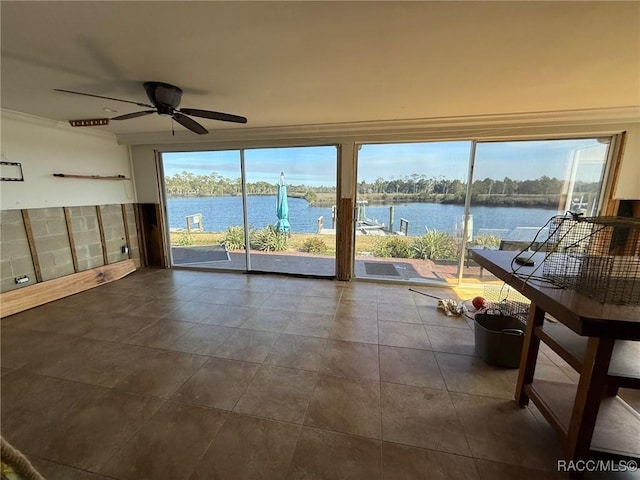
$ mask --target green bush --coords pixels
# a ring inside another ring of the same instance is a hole
[[[274,226],[267,226],[266,228],[252,232],[250,239],[251,248],[260,251],[282,251],[287,249],[288,239],[288,235],[285,233],[278,232]]]
[[[178,246],[190,246],[194,244],[194,240],[192,235],[188,232],[183,232],[185,233],[180,233],[177,237],[175,243]]]
[[[304,198],[310,203],[312,203],[317,199],[317,195],[315,191],[311,190],[308,190],[305,194]]]
[[[382,257],[403,258],[411,258],[411,246],[409,242],[406,238],[399,236],[386,236],[380,238],[375,244],[373,250],[374,256]]]
[[[244,228],[240,225],[238,226],[229,226],[221,243],[223,245],[229,250],[241,250],[245,248],[245,237]]]
[[[501,240],[499,237],[492,235],[477,235],[469,244],[470,247],[483,247],[498,248],[500,244]]]
[[[320,254],[324,253],[328,251],[328,247],[323,239],[316,237],[312,237],[307,239],[300,248],[300,251],[304,252]]]
[[[457,257],[457,245],[454,238],[445,232],[434,230],[427,230],[427,233],[421,237],[416,238],[411,245],[411,249],[414,258],[434,260],[455,260]]]

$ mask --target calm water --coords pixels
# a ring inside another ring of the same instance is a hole
[[[205,231],[224,231],[229,225],[242,225],[242,197],[225,197],[168,198],[169,223],[171,228],[186,228],[185,216],[198,213],[203,214],[203,224]],[[428,203],[394,204],[394,228],[398,230],[400,217],[409,221],[409,235],[422,235],[426,228],[456,233],[460,231],[464,209],[464,205],[447,205]],[[530,208],[477,206],[470,209],[473,216],[473,231],[476,235],[480,229],[500,229],[513,230],[519,227],[540,227],[557,212],[548,209]],[[317,232],[317,218],[323,215],[325,228],[331,228],[331,207],[311,207],[305,199],[288,198],[289,218],[292,232],[305,233]],[[248,220],[252,227],[258,229],[277,222],[276,213],[276,196],[248,196]],[[366,210],[367,217],[377,219],[380,223],[389,224],[389,205],[367,205]]]

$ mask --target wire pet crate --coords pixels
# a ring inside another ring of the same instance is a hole
[[[567,289],[574,290],[601,303],[624,305],[640,305],[640,220],[626,217],[596,217],[582,218],[573,216],[553,218],[549,229],[549,238],[545,243],[546,257],[543,267],[543,276],[554,284]]]
[[[497,310],[503,315],[515,317],[524,322],[526,322],[530,305],[530,301],[518,292],[505,284],[502,286],[485,286],[483,295],[489,304],[489,310]]]

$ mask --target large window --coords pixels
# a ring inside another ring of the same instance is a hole
[[[405,281],[457,281],[458,267],[462,243],[462,233],[471,147],[471,142],[436,142],[430,143],[382,144],[363,145],[358,153],[357,217],[355,226],[356,250],[355,272],[357,277]]]
[[[568,211],[594,217],[599,211],[604,172],[611,139],[586,139],[495,142],[481,142],[477,144],[474,162],[474,173],[470,197],[468,247],[516,250],[524,249],[532,242],[542,242],[548,237],[547,221],[553,216]],[[467,261],[464,273],[468,278],[479,278],[483,271]]]
[[[462,277],[484,281],[491,278],[469,259],[469,248],[514,249],[524,248],[534,240],[543,241],[546,237],[545,225],[552,216],[567,211],[593,216],[598,215],[604,175],[611,138],[588,138],[584,139],[481,142],[449,142],[362,145],[358,154],[358,167],[355,272],[358,277],[403,281],[440,281],[455,283]]]
[[[335,276],[335,223],[337,150],[335,146],[302,147],[193,152],[175,152],[162,154],[172,262],[174,266],[288,273],[331,277]]]
[[[331,277],[335,276],[335,223],[337,151],[335,146],[245,149],[245,168],[247,183],[247,206],[250,234],[253,239],[251,251],[251,270]]]
[[[483,282],[493,279],[469,258],[471,248],[520,249],[547,239],[546,223],[552,216],[570,211],[590,216],[599,215],[604,178],[612,137],[544,140],[424,142],[358,145],[354,269],[356,277],[392,281],[457,283],[461,281]],[[248,149],[228,151],[176,152],[162,154],[173,265],[237,270],[273,272],[331,277],[335,276],[337,215],[336,198],[337,147],[325,146]]]
[[[162,158],[165,177],[165,192],[170,239],[172,265],[179,266],[218,269],[246,270],[240,151],[213,151],[211,152],[181,152],[163,153]]]

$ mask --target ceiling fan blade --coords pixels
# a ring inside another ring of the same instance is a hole
[[[192,119],[178,112],[174,112],[172,118],[186,128],[197,134],[206,134],[209,132],[204,127]]]
[[[143,111],[126,114],[111,118],[111,120],[125,120],[139,117],[154,113],[156,113],[156,110],[145,110],[147,111]]]
[[[241,116],[225,113],[206,110],[195,109],[187,108],[183,108],[179,111],[185,114],[203,118],[205,118],[223,121],[239,123],[247,123],[247,118]]]
[[[119,99],[111,97],[104,96],[86,93],[73,91],[62,89],[54,89],[54,91],[73,94],[86,96],[120,102],[133,104],[142,107],[153,108],[153,105],[132,101]]]

